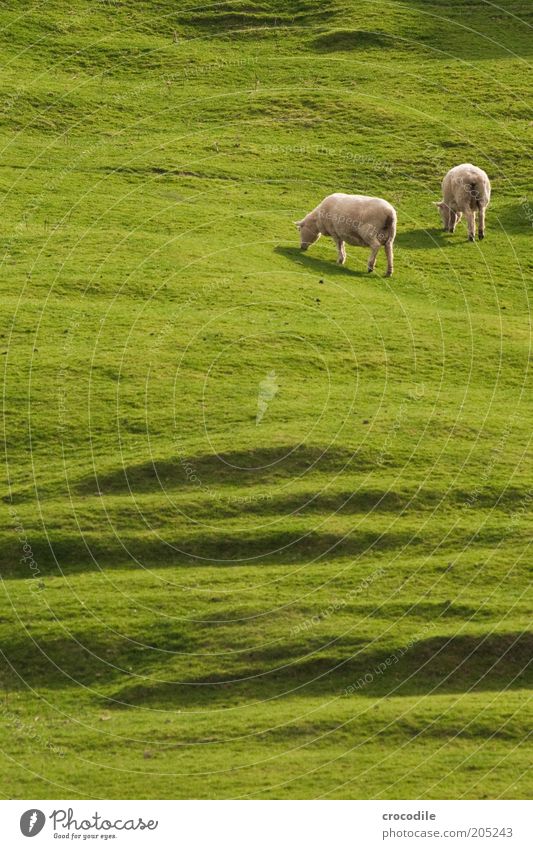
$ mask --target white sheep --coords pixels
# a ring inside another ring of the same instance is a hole
[[[301,249],[305,251],[323,235],[331,237],[337,246],[339,264],[344,264],[346,258],[345,243],[358,246],[369,246],[371,250],[368,266],[369,273],[374,270],[377,253],[380,247],[384,246],[387,258],[387,277],[393,274],[393,245],[396,233],[397,214],[393,206],[382,198],[336,193],[327,197],[311,212],[301,220],[295,223],[300,233]]]
[[[481,169],[469,163],[453,167],[445,176],[442,183],[443,200],[434,203],[439,209],[442,217],[444,229],[453,233],[458,222],[464,212],[467,222],[469,241],[475,241],[475,215],[479,212],[478,229],[478,238],[483,240],[485,231],[485,211],[490,201],[491,187],[488,175]]]

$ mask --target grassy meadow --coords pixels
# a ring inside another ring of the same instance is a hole
[[[532,224],[531,4],[525,0],[425,2],[414,0],[235,0],[200,5],[186,0],[51,0],[30,5],[8,0],[0,8],[1,343],[5,456],[0,534],[0,791],[9,798],[528,798],[531,794],[531,595],[530,591],[531,479],[530,281]],[[293,223],[333,190],[384,196],[398,211],[394,277],[386,280],[383,251],[371,276],[365,271],[369,251],[348,246],[346,267],[337,267],[334,243],[324,238],[303,255]],[[442,178],[452,165],[471,161],[488,171],[493,189],[484,242],[468,243],[464,221],[453,235],[442,232],[436,207]]]

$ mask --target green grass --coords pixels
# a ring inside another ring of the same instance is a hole
[[[28,8],[7,2],[0,11],[0,190],[2,201],[2,327],[6,475],[0,532],[2,793],[17,798],[311,798],[525,798],[530,796],[531,604],[528,594],[531,491],[530,315],[531,167],[530,4],[522,0],[500,2],[228,2],[198,6],[169,2],[53,2]],[[385,280],[383,255],[371,276],[365,272],[368,251],[349,247],[346,267],[335,266],[335,247],[325,239],[301,255],[293,223],[332,190],[387,197],[399,210],[395,276]],[[443,233],[434,207],[446,169],[465,160],[486,168],[494,185],[485,242],[469,244],[462,222],[454,236]],[[274,369],[279,390],[256,425],[259,383]]]

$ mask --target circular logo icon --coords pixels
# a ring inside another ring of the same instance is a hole
[[[45,814],[38,809],[29,809],[23,813],[20,819],[20,828],[23,835],[27,837],[32,837],[38,834],[44,826],[46,819]]]

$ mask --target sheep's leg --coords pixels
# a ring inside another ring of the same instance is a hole
[[[478,236],[480,240],[484,238],[485,224],[485,207],[479,206],[478,232]]]
[[[446,207],[446,212],[444,230],[449,232],[453,232],[452,227],[452,223],[454,216],[453,212],[450,207]]]
[[[387,241],[384,245],[387,259],[387,267],[386,276],[392,276],[393,272],[393,244],[391,241]]]
[[[465,214],[467,220],[468,236],[469,241],[475,241],[475,212],[472,210],[467,210]]]
[[[381,244],[378,242],[377,244],[373,245],[371,249],[371,253],[368,262],[368,272],[372,272],[374,269],[376,260],[376,256]]]
[[[337,263],[341,265],[345,264],[346,258],[346,254],[344,242],[339,239],[335,241],[337,247],[338,253]]]
[[[455,211],[450,208],[449,211],[449,215],[448,228],[449,232],[454,233],[459,219],[458,215]]]

